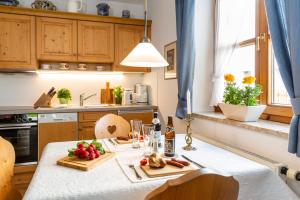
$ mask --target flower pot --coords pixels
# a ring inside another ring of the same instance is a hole
[[[254,122],[258,120],[260,116],[264,111],[266,107],[266,105],[249,106],[241,105],[236,105],[224,103],[219,103],[219,106],[226,118],[239,121],[246,122]]]
[[[122,97],[117,98],[116,96],[115,100],[115,104],[121,104],[122,102]]]
[[[70,99],[63,98],[59,98],[59,103],[62,104],[69,104],[70,100]]]

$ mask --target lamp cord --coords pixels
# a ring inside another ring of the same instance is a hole
[[[147,38],[147,0],[145,0],[144,7],[144,38]]]

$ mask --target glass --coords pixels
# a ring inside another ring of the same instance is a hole
[[[152,143],[154,135],[154,128],[152,124],[144,124],[142,127],[143,135],[144,151],[144,155],[146,156],[150,156],[152,153]]]
[[[278,64],[277,62],[274,54],[272,50],[271,53],[271,80],[272,86],[271,84],[272,92],[271,91],[272,98],[271,102],[272,104],[291,105],[290,99],[288,94],[281,77],[279,70]]]
[[[131,120],[130,123],[131,123],[132,133],[132,147],[135,148],[139,148],[140,146],[140,137],[142,125],[142,121],[140,120]]]
[[[239,42],[255,38],[256,30],[256,0],[243,0],[239,1],[233,0],[228,0],[226,1],[219,1],[219,11],[218,15],[220,20],[219,27],[222,32],[223,36],[230,38],[235,37]]]
[[[243,77],[247,75],[255,76],[255,45],[250,45],[245,47],[241,47],[234,51],[234,52],[232,56],[228,65],[226,65],[225,74],[227,73],[231,73],[235,75],[236,80],[237,84],[241,84],[242,82]]]

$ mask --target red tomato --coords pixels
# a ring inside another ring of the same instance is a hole
[[[140,162],[141,167],[142,166],[144,166],[148,163],[147,159],[142,159]]]

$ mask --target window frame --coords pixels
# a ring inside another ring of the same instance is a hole
[[[258,84],[262,85],[263,89],[263,93],[260,95],[259,100],[261,104],[265,104],[267,106],[264,112],[260,118],[266,120],[274,121],[289,124],[293,115],[292,106],[286,105],[280,105],[272,104],[271,100],[272,98],[271,93],[272,89],[271,76],[272,76],[271,69],[271,40],[269,32],[266,13],[264,0],[256,0],[256,30],[255,37],[240,42],[238,47],[242,48],[247,46],[254,45],[256,49],[259,41],[259,50],[256,50],[255,57],[255,73],[256,79]],[[265,33],[265,40],[258,39],[261,33]],[[215,112],[220,112],[220,107],[215,107]]]
[[[256,52],[256,73],[257,83],[261,84],[264,89],[262,94],[259,99],[261,103],[267,105],[266,109],[261,117],[263,119],[264,119],[286,123],[290,123],[291,118],[293,115],[293,111],[291,106],[287,105],[280,105],[272,104],[272,93],[271,95],[272,89],[272,80],[271,75],[272,77],[271,68],[271,40],[269,32],[266,13],[264,0],[256,0],[257,8],[256,19],[257,17],[256,24],[256,38],[262,33],[266,33],[266,38],[264,42],[260,42],[260,50]]]

